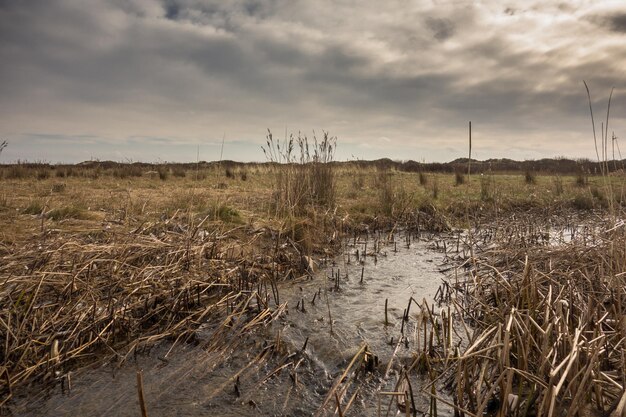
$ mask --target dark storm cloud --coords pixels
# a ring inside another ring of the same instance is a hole
[[[433,36],[440,41],[444,41],[451,37],[454,33],[454,25],[449,21],[445,19],[429,18],[425,20],[427,25],[433,32]]]
[[[214,142],[226,131],[233,141],[262,141],[265,127],[303,129],[330,128],[347,142],[393,152],[394,147],[402,156],[405,144],[425,149],[425,156],[440,157],[427,150],[453,148],[448,141],[463,134],[468,119],[489,127],[496,150],[501,132],[510,131],[510,137],[530,141],[558,130],[577,140],[587,134],[586,101],[582,79],[590,81],[595,105],[603,105],[604,94],[615,84],[615,128],[621,128],[626,110],[619,94],[626,94],[623,73],[626,46],[620,36],[626,29],[626,12],[610,4],[591,7],[580,1],[566,5],[554,2],[508,1],[505,8],[498,0],[438,4],[428,1],[355,2],[351,1],[235,0],[103,0],[90,2],[89,7],[76,0],[30,1],[0,1],[0,58],[5,65],[0,66],[0,137],[28,138],[28,143],[43,143],[37,135],[50,135],[47,143],[64,137],[84,145],[83,135],[101,138],[99,143],[125,144],[136,149],[149,143],[174,149],[174,143]]]
[[[609,20],[611,29],[614,31],[622,33],[626,33],[626,13],[621,13],[609,17],[608,20]]]
[[[168,19],[172,20],[176,20],[177,19],[179,15],[180,9],[177,3],[170,1],[171,2],[167,2],[164,4],[165,12],[165,17]]]
[[[624,10],[613,10],[597,12],[592,12],[585,16],[586,19],[599,27],[604,28],[619,34],[626,33],[626,9]]]

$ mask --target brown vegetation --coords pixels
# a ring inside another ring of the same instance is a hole
[[[196,327],[210,319],[225,327],[214,346],[232,336],[233,322],[242,335],[251,328],[246,325],[272,319],[281,305],[276,285],[282,279],[308,274],[309,255],[331,256],[349,231],[428,224],[434,230],[449,230],[451,224],[468,227],[514,213],[533,212],[558,213],[565,209],[619,210],[623,200],[622,176],[614,175],[605,179],[586,174],[584,185],[573,175],[548,176],[534,164],[532,182],[523,173],[480,173],[480,164],[472,162],[472,170],[481,180],[460,181],[454,170],[443,173],[399,170],[395,163],[337,163],[333,161],[334,139],[326,135],[311,146],[305,137],[292,138],[292,148],[267,164],[215,164],[163,165],[91,163],[74,166],[13,165],[0,167],[0,208],[1,348],[2,403],[27,382],[63,380],[77,366],[104,358],[123,360],[159,340],[167,339],[175,343],[194,342]],[[607,234],[595,234],[596,245],[582,245],[563,251],[503,239],[517,235],[499,229],[482,237],[478,230],[472,243],[498,235],[499,250],[478,252],[466,259],[472,278],[446,291],[458,290],[456,318],[464,317],[473,328],[467,349],[456,354],[449,341],[451,314],[422,333],[426,354],[416,349],[414,369],[449,376],[459,410],[478,410],[481,405],[510,393],[530,402],[532,392],[541,410],[564,409],[570,404],[607,409],[620,395],[613,372],[622,372],[606,345],[621,353],[619,309],[605,301],[621,302],[624,237],[619,227]],[[569,302],[567,321],[553,311],[563,300]],[[368,363],[372,354],[364,348],[355,364]],[[551,362],[536,370],[540,355],[548,355]],[[565,373],[568,362],[576,349],[576,359]],[[429,306],[419,303],[425,318]],[[279,150],[269,136],[268,147]],[[594,397],[579,397],[590,389]],[[605,365],[591,364],[600,357]],[[561,395],[552,400],[556,387]]]

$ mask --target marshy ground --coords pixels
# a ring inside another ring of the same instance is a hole
[[[140,414],[135,373],[142,368],[147,411],[164,415],[179,409],[190,415],[223,414],[298,415],[378,415],[377,398],[383,393],[383,410],[408,414],[523,415],[604,415],[624,409],[624,372],[626,244],[622,215],[623,176],[551,175],[529,172],[465,174],[400,171],[347,163],[333,165],[331,178],[290,167],[263,164],[176,166],[91,165],[64,167],[4,166],[0,183],[1,375],[3,412],[18,414],[108,413]],[[200,391],[167,389],[183,380],[193,381]],[[322,195],[314,182],[332,186],[332,196]],[[25,404],[31,399],[47,407],[30,409]],[[110,387],[110,372],[119,375],[117,385]]]

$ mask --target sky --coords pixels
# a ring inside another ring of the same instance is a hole
[[[243,161],[265,161],[262,149],[269,128],[276,139],[284,139],[285,132],[320,137],[324,131],[337,138],[336,160],[389,158],[440,163],[467,156],[468,122],[472,121],[472,157],[483,160],[488,158],[535,159],[559,156],[596,159],[588,102],[583,80],[589,84],[598,133],[606,115],[608,96],[614,86],[608,132],[626,140],[626,2],[574,0],[565,2],[522,0],[433,1],[389,0],[0,0],[0,141],[10,142],[0,155],[0,164],[21,160],[51,162],[78,162],[92,159],[122,161],[169,162],[228,159]]]

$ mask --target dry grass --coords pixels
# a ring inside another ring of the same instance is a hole
[[[293,249],[277,251],[260,250],[263,246],[276,247],[262,230],[235,229],[224,231],[203,228],[203,222],[188,224],[185,216],[174,216],[163,221],[141,225],[130,233],[108,228],[86,234],[49,232],[15,250],[3,251],[0,274],[3,278],[0,317],[2,332],[2,386],[3,402],[7,401],[14,389],[31,380],[49,381],[61,378],[78,363],[90,362],[103,355],[123,361],[131,352],[165,338],[181,342],[194,341],[196,328],[205,321],[223,317],[224,310],[239,311],[240,316],[270,310],[270,301],[279,303],[274,281],[288,274],[301,274],[301,258]]]
[[[460,331],[465,334],[465,349],[452,350],[449,337],[452,331],[450,306],[438,318],[422,307],[420,316],[425,318],[422,334],[423,348],[418,341],[414,370],[428,373],[433,381],[440,380],[452,399],[450,403],[459,415],[557,416],[562,415],[621,416],[625,411],[626,397],[625,388],[626,294],[626,230],[623,221],[591,224],[573,229],[574,240],[566,244],[551,245],[555,238],[539,227],[535,217],[523,221],[509,219],[476,229],[465,239],[464,264],[469,270],[468,279],[462,279],[460,274],[440,290],[439,299],[450,303]],[[438,401],[444,401],[429,384],[428,394]]]
[[[335,170],[333,166],[334,153],[336,148],[336,138],[325,132],[319,142],[315,134],[310,141],[307,136],[300,133],[296,136],[291,135],[281,144],[280,140],[275,139],[269,130],[263,151],[272,169],[275,212],[279,215],[294,217],[305,213],[309,207],[319,207],[332,210],[335,204],[336,196]]]
[[[479,180],[458,184],[455,174],[428,174],[385,170],[385,179],[375,167],[363,167],[348,165],[334,165],[332,177],[322,175],[310,177],[308,173],[301,178],[326,178],[318,188],[323,189],[332,188],[332,199],[320,198],[316,204],[309,204],[320,193],[311,191],[306,198],[293,192],[288,198],[293,201],[309,201],[292,214],[296,217],[307,216],[311,210],[332,210],[343,216],[348,215],[356,221],[364,221],[379,216],[397,217],[408,211],[432,204],[440,211],[462,219],[470,206],[471,212],[482,213],[497,211],[504,213],[522,208],[542,208],[552,211],[570,207],[603,209],[614,202],[619,205],[623,199],[623,176],[617,175],[607,177],[613,190],[608,193],[602,177],[586,177],[582,187],[578,177],[537,175],[532,183],[520,187],[525,175],[483,174]],[[283,179],[289,176],[293,179],[291,189],[306,189],[294,173],[295,166],[252,165],[232,172],[232,178],[227,178],[224,168],[203,168],[185,176],[169,174],[166,181],[161,181],[157,170],[144,172],[142,176],[116,176],[102,173],[96,178],[84,168],[70,168],[85,170],[85,176],[65,176],[61,187],[56,176],[41,180],[29,174],[22,178],[0,180],[5,207],[21,212],[33,202],[47,203],[49,210],[70,206],[82,207],[98,220],[153,221],[178,209],[199,213],[216,205],[226,205],[239,212],[243,221],[281,219],[285,211],[277,210],[277,174],[282,172]],[[11,222],[0,214],[0,220],[11,228]],[[162,172],[179,172],[180,168],[168,168]],[[13,213],[6,209],[4,216],[15,217]],[[321,186],[332,182],[334,187]],[[98,226],[86,222],[87,227]],[[30,172],[28,167],[19,168]]]
[[[54,187],[56,176],[44,181],[29,177],[3,181],[3,208],[0,212],[3,226],[0,236],[0,276],[2,280],[0,303],[1,403],[8,401],[13,391],[32,381],[46,382],[63,379],[69,370],[102,358],[115,358],[122,361],[129,355],[160,340],[193,341],[196,327],[207,321],[220,320],[235,313],[247,319],[240,323],[265,323],[281,307],[275,281],[303,273],[303,250],[312,251],[312,242],[301,242],[322,234],[317,229],[334,223],[321,214],[318,222],[308,222],[306,233],[293,234],[284,219],[269,216],[271,190],[266,182],[272,173],[248,169],[245,174],[230,179],[226,188],[216,187],[225,171],[204,171],[205,180],[175,174],[165,182],[154,176],[128,177],[65,177],[62,193]],[[232,326],[213,342],[216,348],[231,341]]]
[[[420,181],[420,174],[385,170],[382,189],[380,170],[347,165],[334,166],[331,178],[314,172],[322,184],[333,181],[333,204],[309,204],[288,216],[276,212],[274,180],[278,170],[292,168],[251,165],[227,178],[225,169],[205,168],[182,175],[169,166],[167,181],[160,180],[158,172],[124,176],[73,167],[85,175],[69,175],[70,168],[64,168],[63,187],[58,187],[59,175],[38,179],[36,175],[4,176],[1,182],[0,229],[1,329],[0,345],[3,361],[0,366],[3,400],[28,381],[53,381],[78,365],[106,356],[124,359],[129,353],[163,338],[192,341],[197,324],[211,318],[216,320],[238,311],[252,320],[259,314],[272,316],[279,297],[275,289],[276,280],[302,271],[302,256],[314,252],[331,253],[346,230],[368,224],[437,220],[442,231],[452,223],[467,225],[477,219],[535,208],[549,213],[577,206],[576,199],[584,199],[584,208],[605,209],[607,199],[622,195],[620,175],[609,177],[615,189],[606,193],[603,180],[591,176],[584,187],[578,186],[574,177],[561,176],[562,192],[556,192],[553,177],[537,175],[535,183],[522,186],[523,175],[489,175],[486,180],[457,183],[454,174],[428,174],[428,181]],[[543,378],[578,345],[579,353],[562,386],[555,408],[564,407],[568,398],[573,402],[586,368],[580,352],[593,355],[600,344],[589,333],[604,331],[603,343],[619,349],[617,334],[609,333],[608,324],[620,311],[604,304],[608,293],[617,301],[622,278],[619,267],[623,262],[624,238],[618,228],[611,235],[596,237],[602,245],[588,246],[558,254],[545,248],[529,254],[528,268],[534,278],[531,292],[536,308],[528,319],[523,305],[515,305],[515,313],[503,301],[520,303],[519,289],[524,287],[524,256],[510,248],[500,253],[508,264],[486,252],[476,259],[475,281],[468,282],[459,309],[472,312],[471,319],[477,330],[472,344],[499,322],[512,325],[537,322],[533,335],[539,347],[552,343],[555,352],[529,350],[532,346],[512,344],[508,352],[514,352],[508,370],[522,354],[529,365],[536,354],[550,354],[552,368],[541,369]],[[472,378],[459,382],[459,406],[471,408],[469,389],[480,403],[488,397],[485,387],[499,386],[496,362],[489,358],[482,378],[476,377],[473,360],[485,358],[466,354],[467,361],[450,362],[454,348],[438,344],[449,338],[433,328],[423,332],[429,359],[441,355],[442,362],[455,363]],[[612,368],[593,368],[588,379],[600,396],[591,403],[606,407],[619,393],[611,387],[616,357],[607,356]],[[560,322],[552,310],[546,318],[546,305],[553,307],[571,293],[570,321],[580,314],[580,321]],[[501,348],[489,334],[479,345],[492,358]],[[415,369],[436,369],[420,354],[416,356]],[[511,381],[526,389],[532,384],[519,373]],[[580,328],[576,345],[573,341],[580,323],[593,320],[601,323]],[[583,303],[593,302],[597,312],[583,313]],[[567,273],[573,275],[564,282],[556,284]],[[506,326],[496,333],[504,338]],[[555,332],[555,325],[568,327]]]

